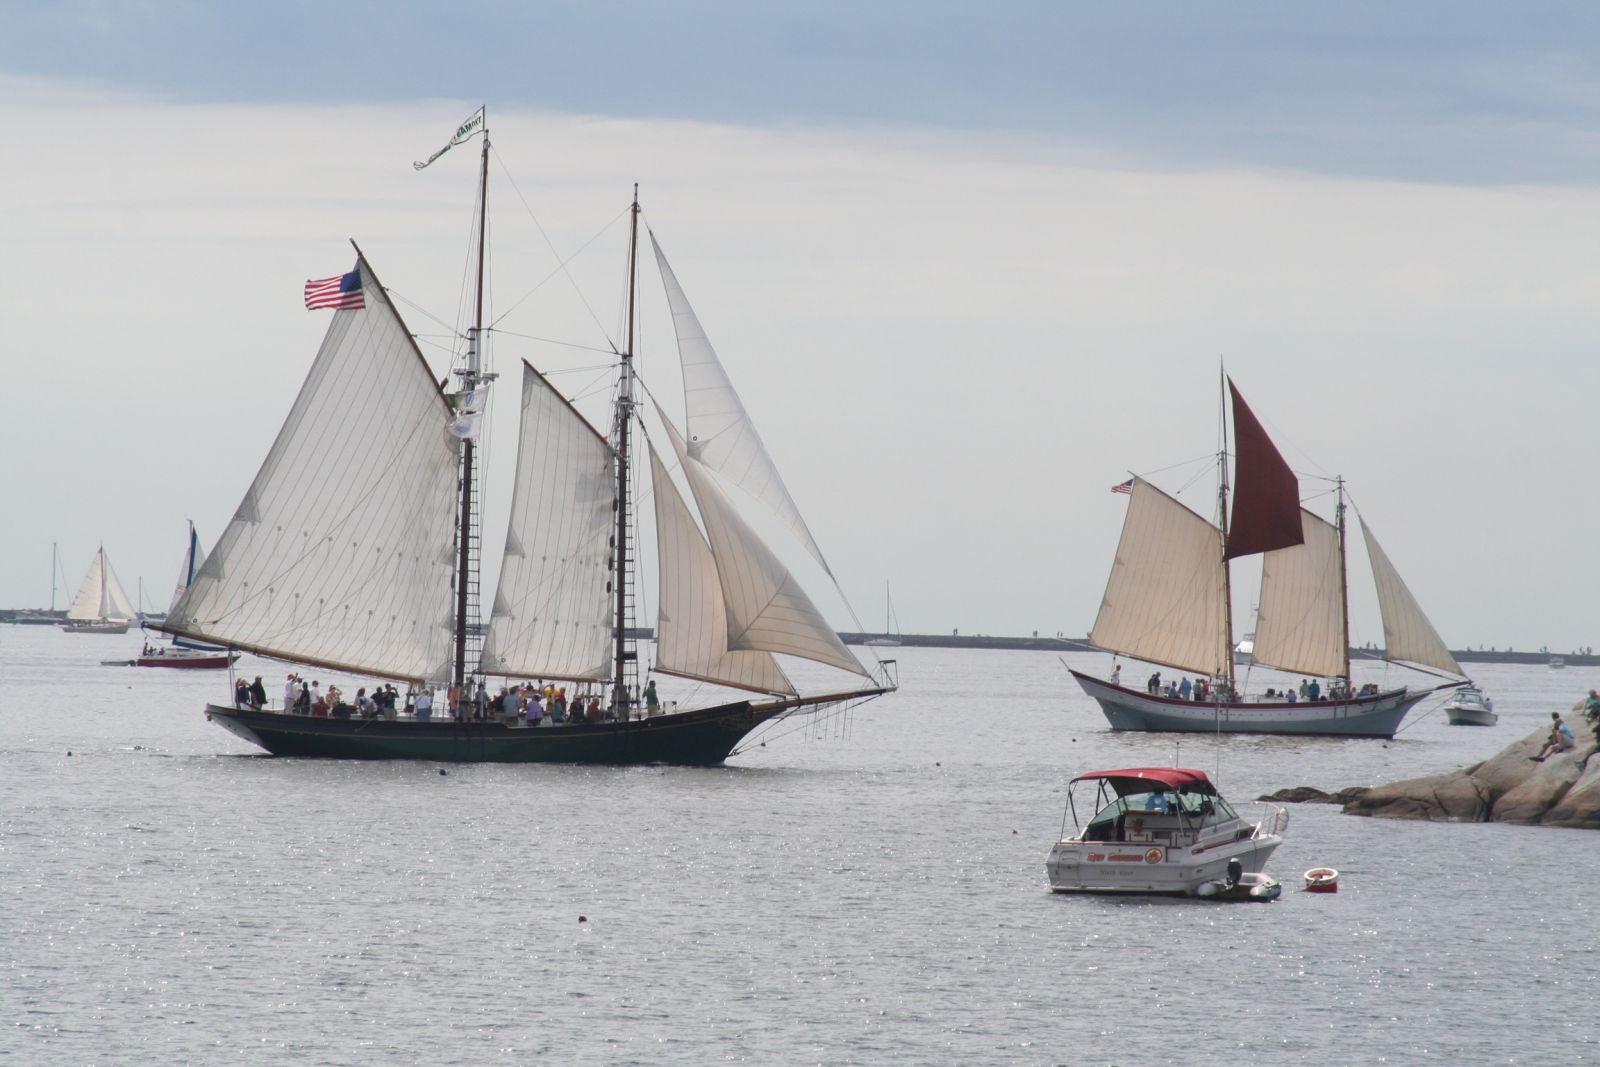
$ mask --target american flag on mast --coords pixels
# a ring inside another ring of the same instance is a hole
[[[343,275],[322,279],[308,280],[305,285],[305,305],[308,310],[329,308],[338,309],[364,309],[364,297],[359,267]]]
[[[1126,481],[1115,485],[1111,487],[1111,492],[1123,494],[1131,494],[1133,489],[1135,479],[1131,478]]]

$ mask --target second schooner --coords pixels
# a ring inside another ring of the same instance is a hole
[[[686,392],[683,433],[656,409],[700,517],[698,524],[645,431],[633,359],[640,218],[637,191],[631,204],[625,334],[608,434],[597,429],[533,366],[523,363],[519,449],[503,559],[488,621],[477,628],[478,476],[475,443],[492,375],[482,365],[484,258],[489,140],[482,109],[462,125],[445,149],[480,135],[475,310],[454,394],[444,391],[360,248],[319,352],[274,445],[210,556],[160,628],[169,633],[301,664],[395,681],[441,696],[437,715],[312,716],[265,708],[208,705],[208,718],[278,756],[460,761],[717,764],[762,723],[818,708],[852,704],[892,690],[891,663],[869,673],[851,654],[789,570],[733,502],[737,493],[765,505],[827,571],[825,562],[658,246],[650,235],[674,320]],[[648,453],[659,551],[655,671],[744,692],[700,708],[647,716],[639,703],[633,621],[632,473]],[[487,676],[586,686],[606,694],[607,708],[599,720],[532,727],[511,716],[467,714],[471,695]],[[810,659],[851,680],[824,693],[799,693],[774,654]],[[364,418],[377,399],[384,416]]]

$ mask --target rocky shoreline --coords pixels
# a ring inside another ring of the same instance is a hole
[[[1547,740],[1549,728],[1545,725],[1480,764],[1439,775],[1405,780],[1374,787],[1352,787],[1329,794],[1310,787],[1288,788],[1263,799],[1284,802],[1338,803],[1345,814],[1384,818],[1464,822],[1487,822],[1592,829],[1600,829],[1600,759],[1589,759],[1600,747],[1594,728],[1583,719],[1581,704],[1565,717],[1576,735],[1576,747],[1538,762],[1532,760]]]

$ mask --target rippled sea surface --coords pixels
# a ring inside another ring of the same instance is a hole
[[[721,768],[569,768],[297,761],[267,758],[203,719],[202,703],[225,696],[226,676],[99,666],[99,660],[136,653],[141,638],[70,635],[46,628],[3,627],[0,642],[0,1064],[1123,1064],[1574,1064],[1600,1061],[1594,1004],[1600,943],[1600,835],[1583,831],[1368,821],[1301,804],[1269,869],[1287,888],[1271,905],[1051,895],[1042,865],[1061,824],[1067,779],[1095,767],[1177,763],[1207,770],[1234,801],[1301,783],[1329,789],[1433,773],[1476,762],[1543,725],[1599,680],[1583,670],[1481,665],[1475,672],[1502,716],[1497,728],[1452,727],[1427,703],[1394,742],[1112,734],[1053,653],[897,649],[902,691],[849,714],[783,727]],[[1300,893],[1302,871],[1323,864],[1341,870],[1338,895]],[[284,667],[245,660],[240,667],[280,688]],[[1105,671],[1105,656],[1068,655],[1073,666]]]

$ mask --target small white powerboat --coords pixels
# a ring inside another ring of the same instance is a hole
[[[1497,716],[1493,710],[1492,700],[1477,687],[1471,684],[1458,688],[1452,700],[1443,706],[1449,724],[1454,725],[1492,726],[1497,724]]]
[[[1259,876],[1268,857],[1282,842],[1289,815],[1283,807],[1263,805],[1259,818],[1247,819],[1222,798],[1203,771],[1181,768],[1133,768],[1090,772],[1070,782],[1061,838],[1052,846],[1046,865],[1051,888],[1056,892],[1167,894],[1216,896],[1240,886],[1261,886],[1264,895],[1270,887],[1249,877]],[[1092,793],[1085,803],[1092,816],[1069,837],[1067,827],[1077,825],[1078,796],[1086,786]]]

